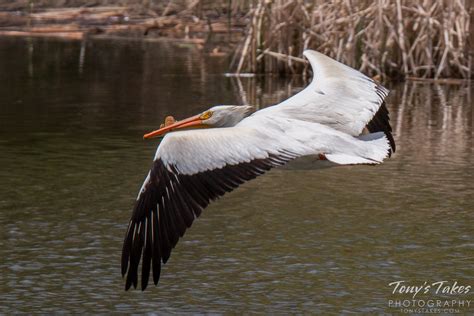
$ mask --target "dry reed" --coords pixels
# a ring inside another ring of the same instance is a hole
[[[258,72],[300,73],[309,67],[301,57],[304,49],[315,49],[372,76],[396,78],[407,77],[434,78],[469,78],[473,76],[471,55],[468,46],[470,19],[470,2],[463,0],[423,0],[396,0],[358,1],[344,0],[330,1],[316,0],[312,1],[290,0],[256,0],[250,8],[249,23],[245,38],[237,51],[231,70],[237,72]]]

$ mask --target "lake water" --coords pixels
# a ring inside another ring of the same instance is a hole
[[[158,126],[167,114],[182,118],[198,113],[211,105],[251,103],[261,106],[272,104],[300,90],[305,84],[301,78],[278,80],[274,78],[229,78],[224,76],[228,62],[225,57],[209,57],[196,47],[155,42],[100,40],[81,42],[0,38],[0,313],[109,313],[113,312],[142,313],[196,312],[225,313],[257,312],[274,313],[368,313],[399,312],[388,301],[412,296],[393,293],[389,283],[401,280],[413,285],[443,281],[474,286],[474,239],[473,88],[466,84],[452,85],[412,82],[391,87],[388,105],[398,149],[393,157],[380,166],[352,166],[318,170],[275,170],[245,185],[211,205],[180,241],[165,266],[158,287],[151,286],[144,292],[137,290],[125,292],[120,272],[120,259],[122,242],[134,200],[153,158],[158,141],[143,141],[142,135]],[[472,290],[466,295],[444,295],[446,299],[473,299]],[[431,293],[417,298],[439,298],[441,293]],[[460,307],[460,313],[474,311],[472,307]]]

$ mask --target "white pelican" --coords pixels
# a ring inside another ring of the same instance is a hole
[[[212,201],[236,188],[241,184],[262,174],[274,167],[282,165],[298,157],[315,156],[341,165],[364,164],[379,164],[395,150],[388,114],[384,101],[389,91],[361,73],[318,52],[308,50],[303,53],[310,62],[314,75],[311,84],[302,91],[281,103],[252,113],[252,106],[215,106],[200,114],[161,128],[144,136],[148,138],[165,135],[158,148],[151,168],[139,192],[124,240],[122,255],[122,276],[127,275],[125,289],[137,286],[139,262],[142,258],[141,286],[143,291],[147,286],[150,272],[152,268],[154,284],[158,283],[162,264],[166,263],[173,248],[205,207]],[[362,135],[366,128],[369,133]]]

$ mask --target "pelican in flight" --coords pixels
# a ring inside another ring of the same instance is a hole
[[[309,86],[297,94],[278,104],[255,112],[251,106],[215,106],[197,115],[161,128],[144,136],[144,138],[163,137],[157,150],[150,170],[139,192],[124,239],[121,263],[122,276],[126,276],[125,290],[137,286],[139,264],[141,260],[141,289],[146,289],[152,270],[154,285],[158,283],[162,265],[168,261],[171,252],[185,232],[208,204],[247,181],[253,179],[274,167],[281,166],[299,157],[310,156],[340,165],[369,164],[379,164],[396,150],[384,101],[389,91],[363,74],[316,51],[307,50],[303,54],[309,61],[313,70],[313,79]]]

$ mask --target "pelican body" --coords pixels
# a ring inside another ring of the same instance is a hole
[[[163,137],[155,155],[152,166],[139,192],[126,233],[122,253],[122,275],[126,277],[125,289],[137,286],[139,265],[141,260],[141,289],[146,289],[152,270],[154,285],[158,283],[161,271],[161,265],[166,263],[178,241],[210,202],[235,189],[241,184],[258,176],[275,167],[283,165],[297,158],[311,156],[341,165],[368,164],[378,165],[396,149],[384,100],[389,91],[361,73],[318,52],[309,50],[303,53],[310,63],[314,74],[311,84],[299,93],[279,104],[257,111],[250,106],[215,106],[197,115],[161,128],[145,135],[144,138]]]

